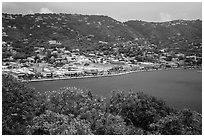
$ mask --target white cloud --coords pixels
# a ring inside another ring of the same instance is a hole
[[[28,14],[33,14],[35,13],[31,10],[28,10]]]
[[[170,14],[166,13],[162,13],[164,12],[160,13],[160,21],[164,22],[165,21],[171,21],[172,20],[172,16]]]
[[[40,11],[40,13],[53,13],[50,9],[46,8],[41,8]]]

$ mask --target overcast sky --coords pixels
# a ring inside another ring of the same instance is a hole
[[[192,20],[193,19],[202,19],[202,2],[189,3],[191,2],[173,2],[169,3],[165,2],[164,3],[158,2],[143,2],[145,3],[139,2],[99,2],[94,3],[92,2],[79,2],[75,3],[71,2],[48,2],[44,3],[38,2],[16,2],[18,3],[12,2],[2,2],[2,12],[5,13],[16,13],[14,14],[21,13],[25,14],[32,13],[68,13],[75,14],[73,13],[82,14],[97,15],[97,14],[110,16],[115,19],[120,21],[135,20],[141,20],[151,22],[151,21],[156,22],[173,20],[178,19]]]

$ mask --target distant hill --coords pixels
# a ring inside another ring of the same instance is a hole
[[[175,20],[173,21],[157,23],[153,22],[135,21],[130,21],[123,23],[125,24],[134,30],[134,32],[141,34],[143,37],[147,38],[150,42],[155,44],[157,45],[169,47],[167,46],[183,46],[185,47],[192,43],[197,43],[194,45],[201,43],[202,35],[202,21],[200,20],[194,20],[190,21],[186,20]]]
[[[154,22],[134,21],[120,22],[111,18],[107,16],[91,15],[69,14],[31,14],[27,15],[15,14],[10,14],[2,13],[2,23],[3,41],[11,44],[15,47],[19,48],[23,46],[24,47],[45,46],[49,46],[48,42],[51,40],[55,40],[59,42],[64,46],[71,49],[76,48],[83,49],[95,49],[99,44],[103,43],[107,43],[111,45],[123,42],[131,42],[137,45],[144,45],[148,46],[152,44],[157,45],[159,49],[167,47],[171,49],[176,49],[183,50],[187,52],[197,50],[194,52],[201,52],[202,32],[202,20],[194,20],[190,21],[186,20],[178,20],[167,22],[156,23]]]

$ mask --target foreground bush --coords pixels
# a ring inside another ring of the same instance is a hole
[[[105,112],[107,111],[106,107],[106,103],[104,102],[104,98],[95,96],[89,91],[85,92],[81,90],[76,88],[72,88],[68,87],[69,88],[63,88],[57,91],[45,92],[45,93],[47,97],[47,109],[53,112],[58,113],[64,115],[72,115],[74,119],[75,117],[79,118],[86,121],[88,123],[90,123],[90,126],[92,133],[97,134],[122,134],[126,131],[125,124],[120,116],[113,116],[112,114]]]
[[[170,108],[166,106],[164,101],[151,96],[145,95],[146,94],[140,92],[138,93],[132,93],[126,94],[122,92],[113,92],[112,96],[110,99],[110,104],[108,108],[110,111],[110,112],[115,114],[120,115],[124,118],[127,123],[128,124],[132,124],[136,127],[138,127],[142,128],[146,130],[149,130],[149,125],[157,121],[161,118],[164,117],[174,111]]]
[[[27,131],[28,134],[41,135],[77,135],[75,134],[82,135],[88,135],[92,134],[90,127],[90,123],[77,117],[78,118],[73,118],[73,116],[69,115],[65,115],[57,113],[50,111],[46,111],[45,114],[43,114],[34,118],[31,125],[26,128],[28,128]]]
[[[32,119],[32,118],[38,114],[43,113],[43,109],[42,111],[43,105],[42,100],[39,100],[34,90],[35,89],[28,88],[28,86],[18,81],[13,77],[9,75],[5,74],[3,75],[2,76],[2,133],[5,134],[11,134],[9,135],[16,134],[25,134],[25,129],[26,127]]]
[[[57,91],[48,91],[39,93],[30,88],[20,82],[16,81],[13,77],[7,75],[3,75],[2,101],[3,107],[2,128],[3,134],[12,134],[49,135],[93,135],[91,134],[100,135],[122,135],[163,134],[167,135],[194,134],[202,134],[202,118],[200,114],[189,109],[185,109],[178,111],[167,106],[163,100],[150,96],[140,92],[138,93],[112,92],[110,99],[105,100],[104,98],[96,96],[89,91],[83,91],[74,87],[62,88]]]
[[[177,114],[172,114],[162,118],[157,122],[151,125],[152,128],[154,128],[154,133],[157,134],[161,134],[170,135],[174,134],[179,135],[198,135],[202,134],[202,125],[201,121],[202,121],[201,115],[197,113],[192,111],[189,109],[185,109],[181,111],[176,113]]]

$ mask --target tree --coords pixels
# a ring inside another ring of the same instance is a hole
[[[2,128],[3,134],[11,134],[48,135],[111,135],[159,134],[172,135],[186,134],[187,135],[194,134],[198,135],[202,134],[202,116],[198,113],[189,109],[184,109],[179,111],[167,106],[163,100],[145,94],[141,92],[136,93],[134,92],[113,92],[111,98],[105,101],[103,97],[99,97],[95,95],[90,91],[84,91],[74,87],[68,87],[62,88],[56,91],[47,91],[39,93],[33,89],[29,88],[27,84],[16,80],[16,79],[9,75],[3,73],[2,92],[2,110],[3,114],[2,119]]]
[[[27,133],[33,135],[89,135],[93,134],[91,131],[90,127],[90,123],[77,117],[78,118],[74,118],[73,115],[65,115],[57,113],[47,110],[45,113],[40,115],[41,116],[34,117],[34,118],[30,127],[28,128]]]
[[[178,113],[172,113],[172,114],[165,116],[167,117],[162,117],[159,121],[150,125],[153,129],[154,127],[154,134],[174,135],[198,135],[202,134],[202,120],[201,115],[196,112],[193,111],[189,109],[183,109],[183,110],[176,112]]]
[[[8,135],[13,135],[26,134],[25,131],[26,127],[35,115],[37,115],[41,113],[43,113],[43,105],[42,100],[39,100],[39,99],[36,95],[35,91],[27,85],[16,80],[13,76],[5,74],[3,74],[2,77],[2,133]]]
[[[160,118],[165,116],[171,112],[174,112],[170,108],[166,106],[164,101],[151,96],[146,95],[142,92],[136,93],[131,92],[133,93],[126,94],[123,92],[113,92],[112,96],[110,99],[110,104],[108,110],[109,108],[110,113],[116,114],[122,116],[122,118],[124,118],[126,123],[129,124],[133,125],[136,127],[141,128],[145,130],[150,130],[150,124],[156,122],[154,121],[158,121]]]

